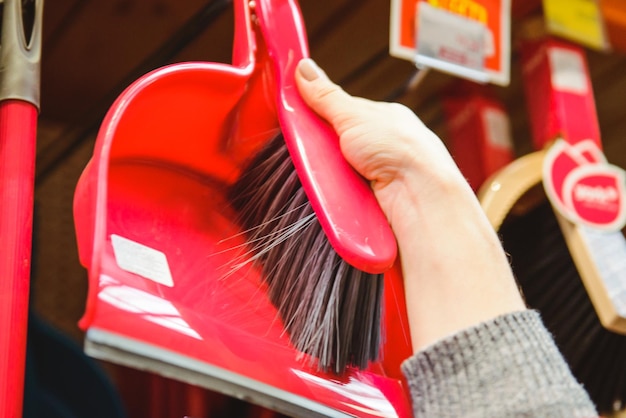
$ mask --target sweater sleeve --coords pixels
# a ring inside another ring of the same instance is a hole
[[[408,382],[412,397],[415,417],[509,417],[513,416],[536,417],[598,417],[595,409],[583,387],[577,382],[536,311],[528,310],[504,315],[460,332],[437,342],[412,356],[403,363],[402,368]]]

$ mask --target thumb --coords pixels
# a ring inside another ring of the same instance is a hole
[[[309,58],[305,58],[298,63],[295,77],[299,92],[306,104],[316,112],[320,116],[333,126],[336,131],[338,131],[345,127],[340,126],[342,115],[346,109],[350,109],[350,102],[355,100],[340,87],[330,80],[323,70],[321,70],[313,60]]]

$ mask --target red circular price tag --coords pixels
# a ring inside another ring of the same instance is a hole
[[[572,222],[604,230],[613,231],[622,229],[626,223],[626,207],[624,203],[626,176],[624,170],[607,162],[602,152],[593,141],[582,141],[573,145],[563,140],[557,140],[547,153],[544,161],[543,172],[544,187],[553,207]]]

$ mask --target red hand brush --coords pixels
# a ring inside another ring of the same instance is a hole
[[[270,298],[277,307],[293,343],[300,350],[318,359],[320,367],[340,373],[350,364],[365,369],[369,361],[377,359],[380,342],[380,324],[383,284],[382,273],[391,267],[396,257],[396,243],[387,221],[366,181],[353,170],[342,156],[335,132],[309,109],[297,92],[294,75],[297,63],[309,54],[300,10],[294,0],[261,0],[256,3],[256,16],[273,65],[276,86],[277,110],[283,135],[275,138],[248,166],[230,192],[231,200],[238,211],[263,268],[263,275],[268,285]]]

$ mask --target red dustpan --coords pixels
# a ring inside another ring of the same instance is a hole
[[[229,269],[244,241],[224,194],[228,185],[236,179],[244,161],[283,127],[292,101],[283,94],[294,87],[280,77],[283,71],[293,71],[293,63],[287,59],[287,69],[281,67],[276,44],[264,39],[286,19],[292,19],[287,26],[301,33],[296,39],[303,40],[303,27],[296,3],[288,0],[264,0],[256,2],[262,31],[253,26],[247,0],[235,1],[235,35],[233,65],[198,62],[177,64],[154,71],[138,80],[117,99],[104,120],[96,142],[94,154],[77,185],[74,207],[80,261],[89,271],[89,292],[86,312],[79,325],[86,330],[86,351],[92,356],[157,373],[242,398],[288,414],[312,416],[410,416],[410,400],[400,372],[400,362],[410,354],[401,278],[394,267],[386,275],[383,358],[365,370],[349,370],[340,376],[321,373],[290,344],[276,310],[267,297],[261,278],[252,267]],[[368,250],[352,258],[356,265],[369,265],[372,270],[390,267],[396,252]],[[297,62],[298,55],[306,54],[306,47],[290,55]],[[375,232],[385,238],[384,227]],[[297,145],[298,133],[290,136]],[[272,25],[269,16],[279,16]]]

